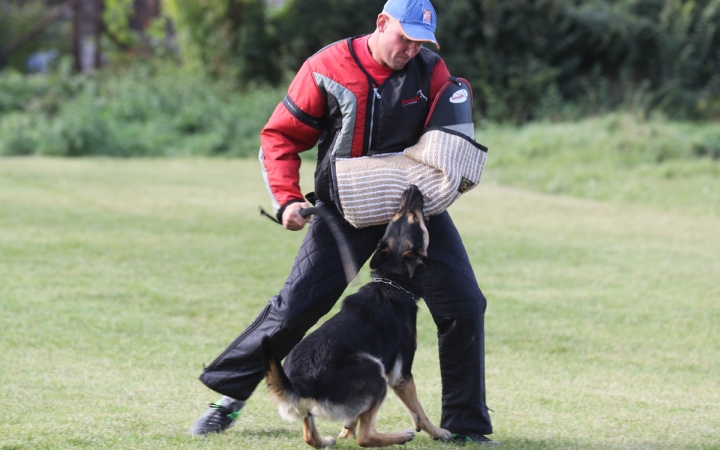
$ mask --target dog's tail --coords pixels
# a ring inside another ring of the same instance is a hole
[[[280,359],[274,351],[272,346],[271,339],[267,336],[262,339],[262,352],[263,352],[266,381],[269,393],[274,398],[276,402],[283,404],[296,404],[298,401],[298,396],[291,382],[287,376],[281,364]]]

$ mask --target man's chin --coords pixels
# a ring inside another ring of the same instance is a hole
[[[392,66],[390,66],[391,68],[392,69],[396,71],[399,70],[403,69],[407,64],[410,61],[408,60],[402,60],[398,61],[394,61]]]

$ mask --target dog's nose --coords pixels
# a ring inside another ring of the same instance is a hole
[[[422,210],[424,204],[424,200],[423,195],[419,188],[415,185],[409,185],[406,189],[403,194],[403,200],[402,204],[407,207],[413,209],[418,209]]]

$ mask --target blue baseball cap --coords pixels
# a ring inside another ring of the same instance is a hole
[[[404,33],[409,39],[419,41],[428,41],[433,43],[439,48],[437,41],[434,34],[436,27],[436,12],[429,0],[388,0],[383,8],[385,12],[400,22],[402,28]]]

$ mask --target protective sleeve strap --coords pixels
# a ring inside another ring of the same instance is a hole
[[[292,100],[289,95],[286,95],[283,100],[283,104],[286,108],[297,120],[306,125],[316,130],[322,130],[323,128],[322,118],[317,118],[310,115],[301,110]]]

